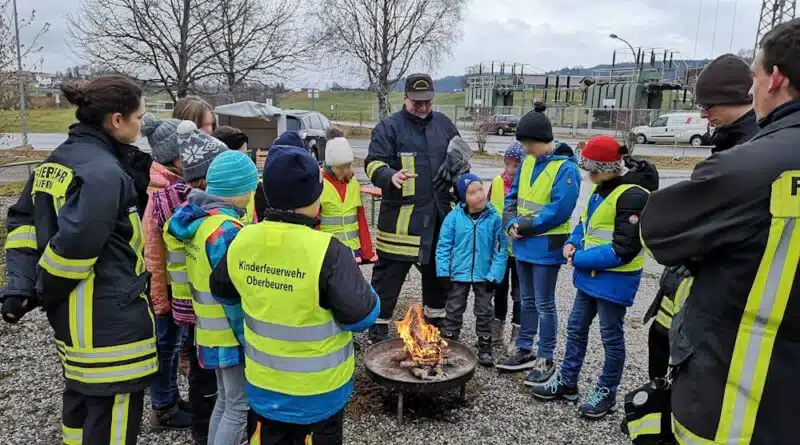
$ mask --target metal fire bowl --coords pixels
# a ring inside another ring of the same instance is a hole
[[[448,340],[449,347],[448,358],[453,364],[445,367],[446,378],[434,381],[424,381],[416,377],[407,369],[402,368],[391,358],[403,349],[404,345],[401,339],[397,338],[377,343],[367,350],[364,355],[364,361],[365,367],[371,379],[380,385],[400,393],[434,394],[454,389],[461,388],[473,377],[477,363],[477,358],[473,351],[463,344]]]

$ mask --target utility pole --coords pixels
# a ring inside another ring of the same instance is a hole
[[[23,75],[21,55],[21,49],[17,7],[17,1],[13,0],[13,6],[15,30],[16,42],[17,62],[18,68],[17,72],[19,85],[20,103],[20,114],[22,129],[22,144],[24,147],[28,145],[28,133],[25,103],[25,85]]]

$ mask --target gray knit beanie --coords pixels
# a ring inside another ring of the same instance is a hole
[[[176,130],[179,149],[183,166],[183,176],[186,181],[190,181],[205,178],[210,164],[217,155],[227,150],[227,146],[221,141],[198,130],[194,122],[190,121],[181,121]]]
[[[143,121],[141,129],[141,134],[146,137],[151,148],[154,161],[165,166],[173,162],[180,154],[178,142],[177,128],[181,121],[177,119],[157,119],[152,113],[146,113],[143,117]]]
[[[696,102],[701,105],[744,105],[752,102],[749,92],[752,85],[752,77],[749,65],[741,58],[732,54],[725,54],[715,59],[706,66],[699,75],[696,83],[695,94]]]

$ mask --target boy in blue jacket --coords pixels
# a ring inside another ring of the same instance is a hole
[[[524,146],[528,155],[522,164],[505,201],[504,216],[505,227],[512,240],[520,288],[521,312],[521,326],[514,353],[497,365],[499,370],[516,371],[533,368],[526,378],[527,383],[545,382],[555,373],[555,365],[553,359],[556,342],[557,318],[555,303],[555,290],[560,266],[566,262],[561,254],[561,250],[571,231],[570,220],[579,195],[581,178],[576,158],[572,149],[566,144],[554,141],[551,122],[543,113],[545,107],[538,103],[536,109],[523,117],[517,126],[516,137]],[[538,352],[533,354],[533,343],[538,330],[539,337]]]
[[[631,306],[638,288],[644,263],[644,256],[639,234],[639,217],[649,197],[649,190],[657,189],[657,182],[653,184],[647,170],[637,169],[621,175],[623,168],[622,157],[625,151],[612,136],[599,136],[590,139],[581,154],[581,167],[590,172],[590,178],[595,185],[581,220],[563,249],[563,256],[574,265],[574,285],[578,290],[567,327],[567,341],[564,362],[559,373],[548,383],[534,386],[532,392],[538,399],[549,400],[563,398],[573,401],[578,399],[577,381],[586,352],[589,330],[594,318],[598,315],[605,356],[603,370],[596,387],[579,409],[580,416],[591,418],[601,418],[614,409],[617,389],[620,382],[625,360],[624,319],[627,307]]]
[[[467,173],[461,176],[456,183],[456,189],[460,204],[448,214],[443,223],[436,251],[437,277],[452,281],[446,305],[446,317],[443,324],[445,338],[455,340],[459,338],[469,293],[471,287],[475,295],[474,310],[476,318],[476,333],[478,337],[478,358],[481,366],[493,366],[492,346],[493,296],[494,287],[503,280],[507,258],[507,243],[500,218],[488,200],[479,176]]]

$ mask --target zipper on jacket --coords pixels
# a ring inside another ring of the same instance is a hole
[[[473,242],[472,257],[471,278],[471,282],[475,283],[474,277],[475,259],[477,247],[477,224],[478,220],[473,218],[468,215],[473,224]],[[481,215],[477,218],[479,219],[483,216]]]

